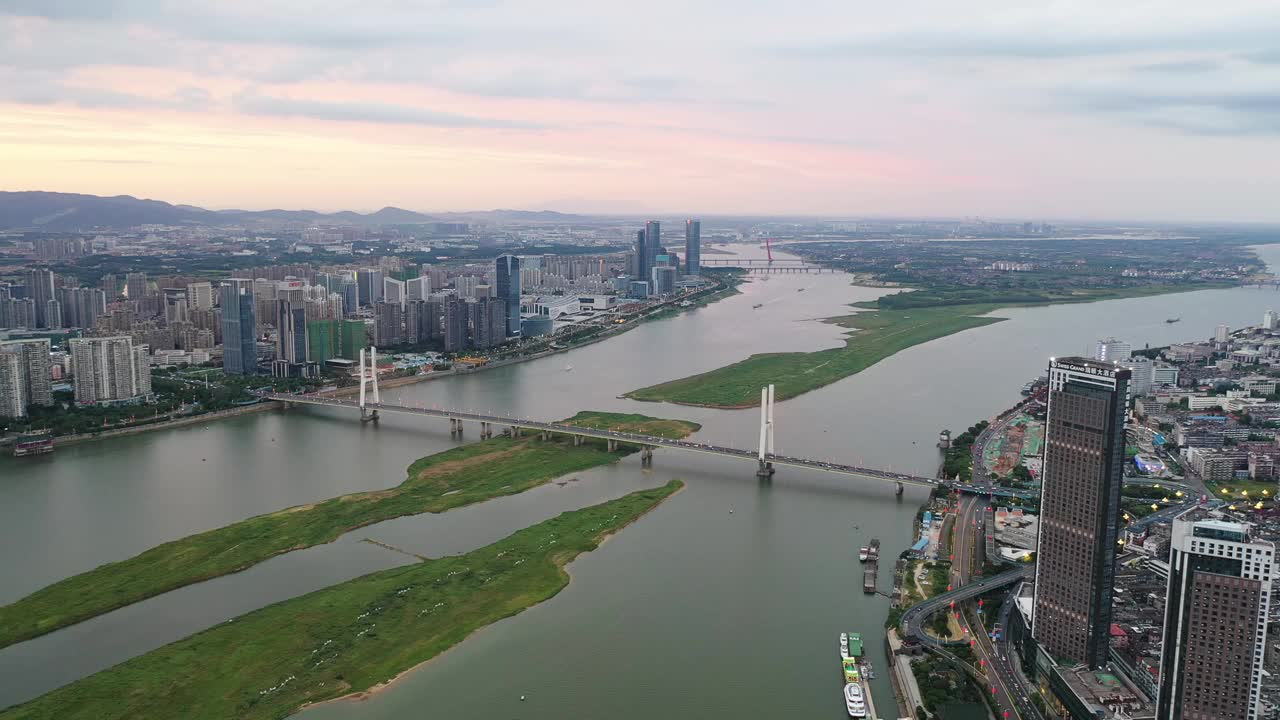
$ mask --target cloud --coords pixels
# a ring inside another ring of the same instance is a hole
[[[519,121],[489,118],[439,111],[408,105],[373,102],[342,102],[294,99],[250,93],[244,93],[234,98],[234,107],[240,111],[250,115],[285,117],[303,117],[312,119],[343,122],[404,124],[448,128],[538,129],[540,125]]]
[[[1280,135],[1280,92],[1264,92],[1144,93],[1143,92],[1107,91],[1068,92],[1063,97],[1065,104],[1077,110],[1118,115],[1142,123],[1197,135],[1219,136]]]
[[[1151,63],[1135,66],[1134,70],[1140,72],[1168,74],[1197,74],[1213,72],[1223,68],[1223,62],[1216,60],[1186,60],[1182,61],[1174,61]]]

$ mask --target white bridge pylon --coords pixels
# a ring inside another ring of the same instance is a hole
[[[360,383],[359,404],[362,419],[375,419],[379,416],[376,407],[371,416],[367,414],[366,401],[366,389],[371,383],[372,389],[372,402],[376,405],[380,404],[376,362],[376,346],[367,348],[369,362],[366,369],[366,348],[361,348],[360,353],[360,362],[359,371]]]
[[[775,390],[773,384],[761,388],[761,413],[758,458],[759,467],[757,472],[758,476],[764,478],[771,477],[774,473],[774,468],[770,459],[774,454],[774,408]]]

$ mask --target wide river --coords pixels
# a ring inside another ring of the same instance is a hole
[[[397,520],[365,528],[330,545],[277,558],[244,573],[186,588],[0,652],[0,708],[260,606],[405,561],[405,557],[358,541],[365,536],[431,556],[468,551],[541,519],[679,477],[688,490],[569,567],[574,581],[555,598],[485,630],[367,701],[330,704],[307,711],[307,718],[572,718],[843,717],[836,634],[860,631],[879,672],[873,686],[880,716],[896,717],[881,638],[889,601],[862,593],[856,548],[876,536],[889,560],[911,542],[912,520],[923,491],[910,489],[899,499],[889,484],[782,467],[771,484],[757,481],[752,463],[660,450],[652,470],[641,470],[638,456],[577,476],[579,480],[444,513]],[[11,602],[51,582],[176,538],[288,506],[400,483],[411,461],[455,445],[442,421],[389,415],[376,426],[363,426],[344,410],[297,409],[60,448],[50,459],[0,459],[0,603]],[[1042,373],[1050,356],[1086,353],[1099,337],[1114,335],[1138,346],[1210,337],[1216,324],[1256,324],[1280,299],[1271,289],[1241,288],[1094,303],[998,311],[1009,320],[908,349],[857,375],[777,406],[777,452],[931,474],[939,463],[934,443],[941,428],[957,431],[1014,403],[1022,383]],[[843,275],[778,275],[744,284],[743,294],[572,352],[504,368],[387,391],[389,400],[550,419],[565,418],[582,408],[625,411],[696,420],[704,426],[695,439],[748,448],[756,443],[758,410],[724,411],[618,400],[624,391],[721,366],[757,352],[820,349],[838,344],[841,329],[815,320],[885,291],[851,286]],[[1272,265],[1280,264],[1280,246],[1262,246],[1258,252]],[[739,247],[735,251],[755,257],[764,251]],[[889,591],[890,573],[884,572],[879,589]]]

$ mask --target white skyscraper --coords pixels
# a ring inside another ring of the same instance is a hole
[[[431,283],[429,277],[425,276],[411,279],[405,282],[406,296],[406,300],[427,300],[430,294]]]
[[[1262,324],[1263,329],[1270,330],[1277,329],[1277,315],[1276,311],[1268,309],[1264,314]]]
[[[1154,364],[1151,359],[1143,357],[1130,357],[1117,363],[1131,371],[1131,377],[1129,389],[1131,399],[1146,396],[1150,391],[1152,386],[1154,374]]]
[[[187,301],[189,309],[211,309],[213,306],[213,288],[210,282],[191,283],[187,287]]]
[[[1228,327],[1224,324],[1221,324],[1217,326],[1215,333],[1215,342],[1222,343],[1228,342],[1230,336]]]
[[[384,302],[398,304],[403,310],[406,300],[406,286],[405,282],[392,278],[387,277],[383,279],[383,295],[382,299]]]
[[[1095,348],[1094,359],[1104,362],[1117,362],[1129,359],[1131,355],[1131,348],[1129,344],[1113,338],[1107,338],[1098,341]]]
[[[27,413],[26,385],[23,375],[23,359],[21,350],[17,348],[0,348],[0,417],[18,418],[25,417]]]

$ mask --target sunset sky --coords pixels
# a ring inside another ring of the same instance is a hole
[[[862,0],[574,2],[347,0],[190,2],[186,0],[0,0],[0,189],[126,194],[217,208],[375,209],[389,204],[422,211],[514,208],[593,212],[744,213],[1280,221],[1280,2],[907,1],[880,4]]]

